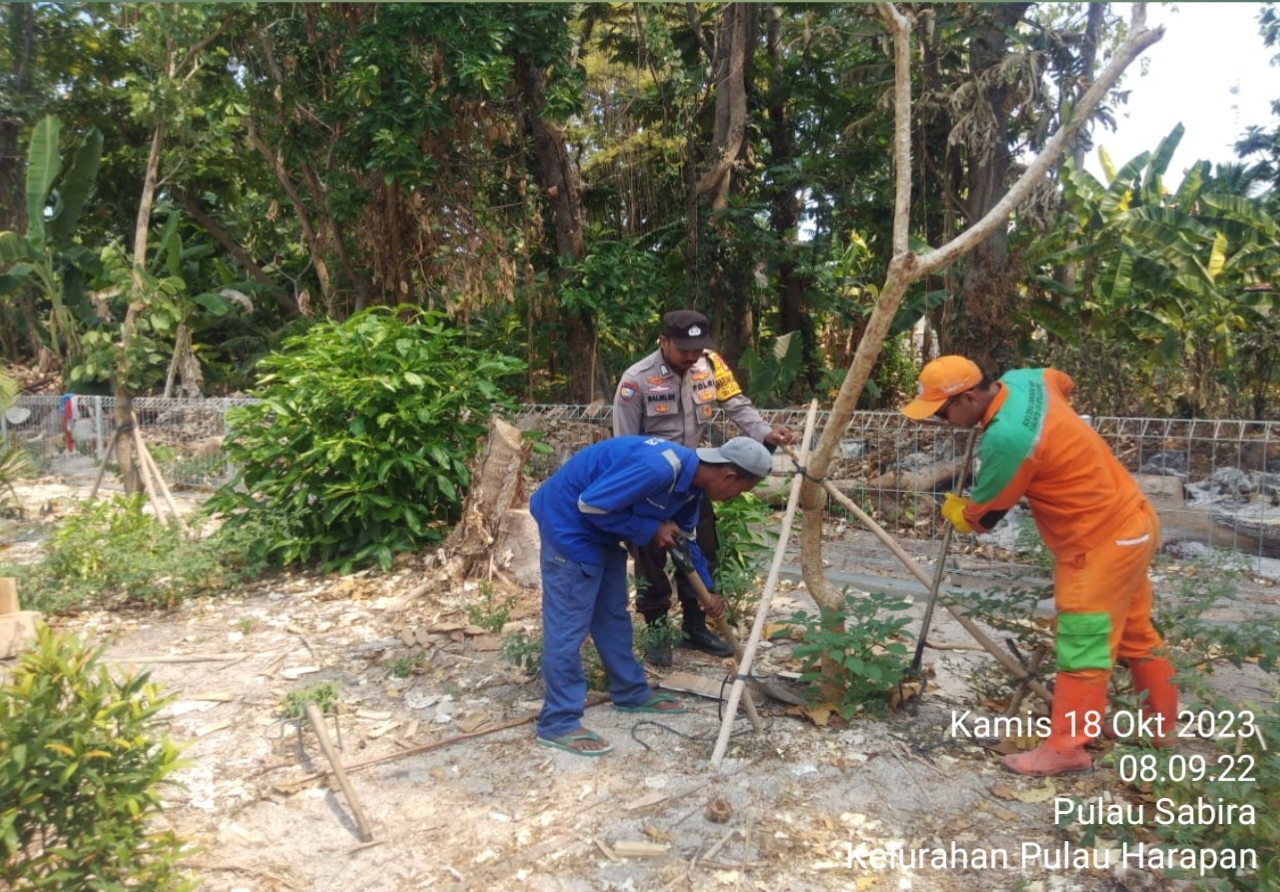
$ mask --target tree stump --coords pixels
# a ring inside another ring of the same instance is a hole
[[[447,575],[455,585],[469,578],[491,579],[496,571],[504,571],[511,565],[515,552],[513,544],[503,544],[500,532],[506,511],[526,509],[528,501],[522,467],[528,459],[529,445],[522,441],[519,429],[495,417],[490,420],[487,444],[473,471],[471,487],[464,501],[462,517],[439,551]],[[533,544],[533,554],[537,553],[536,539]],[[521,543],[521,552],[525,553],[526,545]]]

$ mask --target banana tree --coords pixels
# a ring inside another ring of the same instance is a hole
[[[1212,174],[1207,161],[1193,165],[1174,194],[1164,190],[1163,177],[1183,132],[1180,125],[1151,153],[1140,154],[1118,170],[1102,155],[1106,186],[1069,163],[1063,173],[1064,197],[1079,238],[1070,248],[1038,258],[1042,270],[1078,263],[1083,271],[1074,290],[1062,291],[1048,274],[1037,281],[1045,292],[1056,294],[1058,303],[1040,305],[1036,321],[1067,341],[1104,338],[1127,348],[1149,374],[1177,377],[1183,408],[1200,413],[1213,397],[1244,333],[1264,331],[1275,326],[1268,309],[1271,293],[1263,284],[1274,280],[1279,257],[1275,223],[1258,202],[1246,197],[1250,185],[1228,168]]]
[[[39,121],[33,130],[27,158],[26,187],[26,234],[9,231],[0,232],[0,302],[15,325],[9,326],[12,335],[26,334],[27,344],[10,343],[11,352],[52,353],[60,363],[76,345],[79,324],[91,314],[86,288],[87,281],[101,269],[96,254],[73,239],[83,210],[96,181],[103,139],[96,127],[83,134],[65,168],[59,145],[62,130],[58,118],[49,116]]]

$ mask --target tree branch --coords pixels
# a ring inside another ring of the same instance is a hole
[[[1145,27],[1146,3],[1133,3],[1129,33],[1124,42],[1095,82],[1091,86],[1006,195],[982,218],[949,243],[921,255],[916,266],[919,276],[951,262],[970,251],[1007,218],[1060,158],[1071,136],[1084,124],[1124,71],[1141,53],[1164,36],[1163,25],[1152,30]]]

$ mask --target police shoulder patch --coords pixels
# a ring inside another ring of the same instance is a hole
[[[629,381],[624,381],[620,384],[619,391],[619,397],[624,402],[629,401],[635,397],[639,389],[636,383]]]

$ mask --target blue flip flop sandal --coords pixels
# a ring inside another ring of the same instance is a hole
[[[611,743],[600,749],[586,750],[575,748],[571,744],[575,742],[588,741],[600,741],[599,735],[593,731],[585,730],[581,732],[571,733],[552,739],[538,737],[537,742],[541,745],[559,749],[580,756],[593,757],[602,756],[613,751]]]
[[[614,704],[614,710],[630,713],[657,713],[669,715],[676,715],[688,713],[687,707],[681,704],[675,709],[662,709],[656,704],[663,703],[680,703],[675,698],[668,694],[660,693],[655,695],[643,704],[632,706],[625,706]]]

